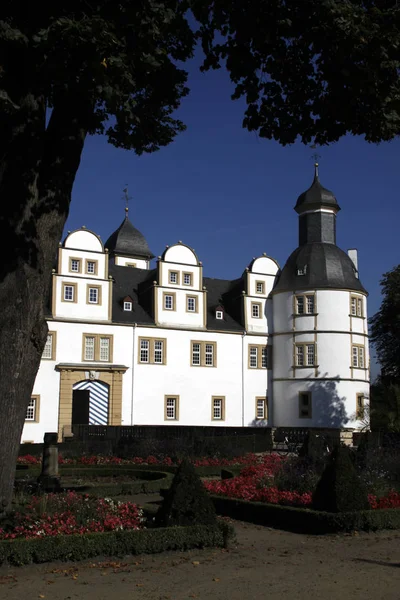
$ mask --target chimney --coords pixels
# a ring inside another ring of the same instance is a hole
[[[358,253],[357,249],[349,249],[348,251],[348,255],[351,260],[352,261],[355,268],[355,272],[357,279],[358,277]]]

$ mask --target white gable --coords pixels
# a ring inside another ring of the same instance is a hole
[[[177,263],[194,265],[198,265],[198,260],[196,255],[194,251],[187,246],[182,244],[177,244],[167,249],[164,254],[164,261],[172,262]]]
[[[253,261],[251,268],[251,272],[256,273],[268,275],[276,275],[279,269],[277,262],[273,259],[269,257],[265,256],[261,256]]]
[[[103,245],[99,237],[95,234],[88,230],[81,229],[76,231],[75,231],[68,235],[64,242],[64,247],[82,250],[87,250],[99,252],[104,252]]]

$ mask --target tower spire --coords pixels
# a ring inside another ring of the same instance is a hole
[[[125,202],[125,218],[128,219],[129,205],[129,201],[133,198],[129,196],[128,189],[128,185],[127,183],[125,187],[123,190],[123,195],[122,197]]]

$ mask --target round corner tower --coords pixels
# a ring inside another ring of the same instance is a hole
[[[369,357],[367,319],[367,294],[358,277],[357,254],[353,249],[347,254],[336,245],[336,216],[340,209],[335,196],[320,184],[316,163],[314,180],[310,188],[298,197],[295,209],[299,216],[299,246],[290,256],[280,274],[272,292],[273,302],[273,427],[358,428],[363,420],[365,407],[369,398]]]

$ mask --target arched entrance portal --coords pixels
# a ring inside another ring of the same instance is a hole
[[[86,380],[75,384],[73,387],[72,408],[72,425],[78,424],[101,425],[107,425],[109,420],[109,385],[101,381]]]

